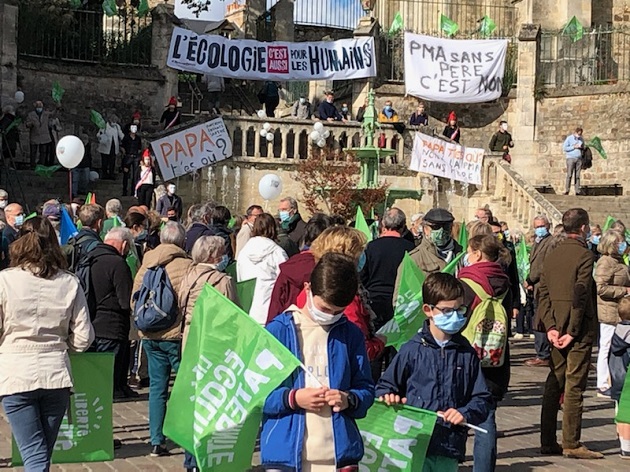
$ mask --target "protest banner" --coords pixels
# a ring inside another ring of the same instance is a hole
[[[386,346],[394,346],[398,351],[401,346],[412,338],[420,329],[426,318],[422,310],[422,286],[425,279],[425,275],[422,271],[414,262],[411,258],[408,253],[405,253],[402,263],[401,279],[393,318],[382,327],[377,333],[386,337]]]
[[[630,424],[630,369],[628,369],[622,390],[618,405],[618,409],[615,421],[621,423]]]
[[[495,100],[501,96],[507,48],[508,44],[507,40],[457,40],[426,36],[405,32],[404,43],[405,83],[406,93],[427,100],[450,103],[477,103]]]
[[[232,143],[224,122],[222,118],[216,118],[206,122],[151,142],[151,146],[156,157],[163,179],[167,181],[224,160],[232,156]]]
[[[64,417],[54,447],[52,460],[54,464],[109,461],[114,459],[112,410],[113,400],[113,375],[114,357],[113,353],[78,353],[69,355],[74,385],[74,394],[70,397],[72,418],[70,422],[67,413]],[[12,466],[19,466],[23,464],[14,439],[12,445]]]
[[[249,316],[214,288],[207,284],[196,302],[188,338],[173,389],[167,407],[164,429],[165,435],[190,452],[194,452],[200,471],[227,472],[249,470],[262,415],[262,407],[268,395],[300,365],[300,361],[295,357],[274,337]]]
[[[169,67],[184,71],[221,77],[248,80],[349,80],[376,76],[376,67],[373,37],[364,37],[332,41],[310,42],[262,42],[246,39],[229,39],[219,35],[201,35],[183,28],[175,27],[172,35],[167,63]]]
[[[485,151],[480,148],[469,148],[434,137],[417,132],[414,139],[411,162],[409,168],[411,170],[445,178],[477,185],[481,185],[481,178],[484,155]]]
[[[359,472],[403,472],[422,471],[427,450],[437,417],[436,413],[408,406],[401,405],[389,406],[382,402],[376,401],[369,410],[366,418],[356,421],[364,441],[365,452],[362,460],[359,465]]]

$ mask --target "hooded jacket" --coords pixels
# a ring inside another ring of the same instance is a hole
[[[121,341],[126,341],[129,335],[131,316],[130,304],[133,281],[130,269],[125,260],[114,247],[106,244],[98,244],[91,252],[93,259],[90,270],[90,278],[96,306],[96,312],[90,314],[96,337]]]
[[[185,250],[187,254],[190,254],[195,243],[201,236],[209,236],[213,235],[213,234],[209,227],[205,224],[201,222],[196,222],[191,225],[191,227],[187,230],[185,238]]]
[[[621,321],[616,327],[612,338],[610,352],[608,362],[612,382],[611,393],[612,399],[619,401],[626,377],[628,367],[630,364],[630,321]]]
[[[143,263],[135,277],[132,294],[135,294],[141,287],[147,269],[159,266],[164,266],[168,277],[178,297],[182,281],[192,263],[192,262],[187,256],[183,249],[173,244],[161,244],[156,248],[147,252],[144,257]],[[153,340],[181,340],[182,311],[180,309],[177,319],[173,326],[163,331],[147,333],[139,332],[141,337]]]
[[[336,467],[340,468],[359,463],[364,454],[363,441],[355,421],[365,417],[374,400],[374,387],[361,333],[359,329],[342,316],[340,320],[331,326],[328,335],[329,387],[347,392],[355,397],[356,405],[354,409],[349,408],[339,413],[332,413]],[[298,368],[277,388],[268,397],[263,408],[262,430],[260,436],[262,464],[266,467],[301,472],[305,424],[305,410],[292,410],[289,406],[288,397],[291,390],[305,387],[305,375],[303,370]],[[303,360],[292,311],[287,311],[273,320],[266,328],[275,337],[299,359]]]
[[[276,316],[282,313],[291,305],[296,304],[298,296],[304,288],[304,284],[310,280],[310,276],[316,264],[312,251],[308,250],[300,253],[290,258],[285,262],[280,265],[280,271],[274,286],[269,307],[267,318],[267,324],[271,322]]]
[[[254,279],[257,280],[251,307],[249,314],[261,325],[266,324],[273,288],[280,271],[280,265],[288,259],[284,250],[269,238],[257,236],[250,239],[240,252],[237,264],[238,282]]]
[[[403,346],[377,384],[376,393],[377,398],[389,393],[394,393],[406,398],[408,405],[432,411],[444,411],[455,407],[463,416],[467,423],[477,425],[485,421],[492,398],[485,383],[477,354],[464,337],[458,334],[453,336],[443,348],[438,345],[429,329],[429,321],[426,320],[422,330]],[[428,456],[444,456],[464,461],[467,435],[466,427],[445,424],[443,420],[438,418],[427,451]]]
[[[499,263],[493,262],[479,262],[468,267],[462,268],[458,274],[458,279],[469,279],[479,284],[488,295],[498,297],[504,294],[503,303],[509,323],[512,306],[512,300],[510,294],[510,280]],[[508,391],[510,376],[509,343],[506,343],[505,359],[503,365],[499,367],[482,368],[486,383],[495,400],[500,401]],[[468,318],[481,301],[470,287],[464,282],[464,305],[468,307]]]

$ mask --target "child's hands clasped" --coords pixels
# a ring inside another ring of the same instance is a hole
[[[342,411],[348,408],[348,393],[338,390],[327,390],[324,397],[329,406],[332,407],[333,411],[337,413]]]
[[[330,390],[321,386],[317,388],[306,388],[298,389],[295,394],[295,401],[299,407],[305,410],[315,412],[319,412],[323,406],[325,406],[328,402],[326,398],[326,393]]]
[[[399,395],[393,393],[389,393],[379,397],[379,401],[383,402],[383,401],[388,405],[390,406],[396,404],[406,404],[407,400],[404,396],[402,399]]]
[[[457,409],[451,408],[444,412],[438,411],[438,415],[442,415],[444,421],[450,423],[454,425],[458,425],[466,421],[461,413]]]

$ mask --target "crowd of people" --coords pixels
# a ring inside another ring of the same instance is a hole
[[[67,351],[113,352],[114,356],[113,398],[136,398],[136,387],[149,387],[150,455],[169,455],[163,429],[170,377],[177,372],[198,296],[206,282],[239,305],[235,282],[257,279],[249,314],[301,359],[312,376],[300,371],[283,382],[265,402],[260,456],[267,470],[331,470],[355,470],[364,452],[354,421],[364,416],[375,398],[388,404],[403,403],[440,413],[429,445],[424,471],[454,471],[465,456],[467,431],[463,423],[481,426],[488,434],[474,434],[474,471],[494,471],[497,457],[496,415],[510,385],[510,344],[512,318],[517,320],[516,341],[531,333],[535,337],[536,357],[525,364],[549,368],[541,410],[541,453],[589,460],[604,457],[580,443],[583,400],[594,345],[598,339],[597,384],[599,396],[618,401],[630,358],[630,283],[626,227],[619,221],[606,231],[593,227],[585,210],[577,208],[564,212],[562,225],[552,230],[545,215],[535,217],[530,234],[513,233],[486,208],[479,208],[467,228],[469,237],[462,248],[458,241],[459,228],[451,212],[437,207],[409,218],[398,208],[387,209],[378,221],[378,237],[369,242],[365,234],[337,215],[316,214],[305,222],[293,197],[282,198],[275,216],[252,204],[241,217],[212,202],[192,205],[183,216],[181,200],[172,188],[154,203],[148,199],[124,212],[120,200],[109,200],[105,206],[49,201],[27,220],[22,206],[0,190],[3,224],[0,297],[0,396],[27,470],[46,470],[72,387]],[[422,287],[424,326],[397,352],[378,331],[395,316],[405,255],[427,276]],[[160,330],[143,330],[131,322],[136,303],[142,303],[142,291],[152,287],[153,291],[171,290],[178,301],[174,322]],[[524,237],[531,247],[528,274],[519,275],[513,242]],[[61,240],[60,220],[66,213],[81,229],[67,241]],[[630,459],[630,425],[618,424],[621,456]],[[490,332],[495,344],[476,337],[475,331],[484,330],[488,310],[495,314]],[[555,435],[559,408],[564,409],[561,443]],[[462,255],[455,276],[443,272],[446,266]],[[195,471],[195,457],[187,452],[184,467]]]

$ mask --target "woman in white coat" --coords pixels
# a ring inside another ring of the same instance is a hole
[[[101,155],[102,169],[102,174],[101,178],[107,180],[115,180],[115,171],[116,157],[120,151],[120,145],[124,135],[118,122],[118,118],[114,115],[110,116],[105,128],[100,130],[97,134],[98,144],[98,151]]]
[[[288,259],[286,252],[275,242],[277,238],[277,226],[274,217],[266,212],[257,217],[253,227],[251,239],[247,242],[239,254],[237,262],[237,278],[239,282],[248,280],[257,279],[251,308],[249,313],[260,325],[265,325],[273,289],[280,270],[279,265]]]

